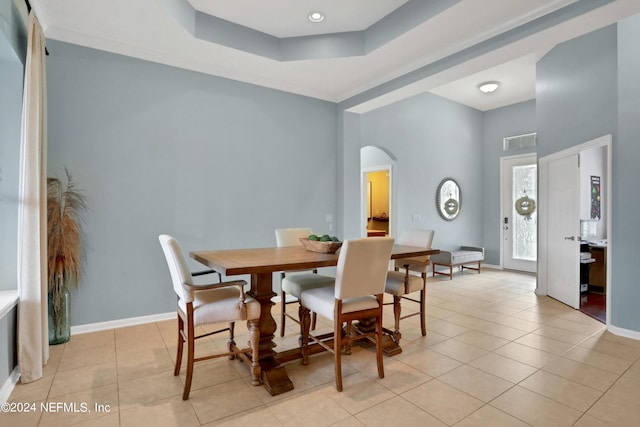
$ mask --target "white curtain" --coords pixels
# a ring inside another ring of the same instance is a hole
[[[19,207],[18,230],[18,287],[19,299],[18,322],[18,364],[22,382],[27,383],[41,378],[43,374],[43,365],[47,363],[49,356],[48,340],[46,234],[46,102],[45,41],[41,27],[33,11],[30,12],[28,27],[28,43],[25,72],[20,156]]]

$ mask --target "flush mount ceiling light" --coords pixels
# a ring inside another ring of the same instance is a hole
[[[482,92],[486,94],[492,93],[497,90],[500,84],[499,82],[495,81],[488,81],[490,82],[485,82],[478,85],[478,89]]]
[[[313,11],[308,14],[308,20],[314,23],[318,23],[324,21],[325,17],[325,15],[321,12],[317,11]]]

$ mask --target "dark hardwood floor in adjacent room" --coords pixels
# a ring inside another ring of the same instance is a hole
[[[586,292],[581,294],[580,311],[606,324],[606,295],[592,292]]]

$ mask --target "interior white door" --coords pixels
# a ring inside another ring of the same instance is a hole
[[[580,197],[579,190],[579,154],[575,154],[555,160],[549,161],[548,170],[548,256],[547,269],[548,295],[574,308],[579,309],[580,290],[579,279],[580,256],[579,221],[579,206]]]
[[[502,243],[503,267],[508,269],[531,272],[535,272],[537,267],[537,159],[535,155],[502,158],[502,215],[503,239]]]

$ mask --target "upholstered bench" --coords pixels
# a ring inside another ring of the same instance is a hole
[[[484,248],[480,247],[465,246],[461,246],[460,250],[454,251],[449,251],[441,250],[439,254],[433,255],[430,258],[432,266],[432,270],[434,277],[436,274],[445,275],[452,279],[453,273],[453,266],[461,266],[461,271],[465,268],[475,270],[480,274],[480,269],[481,263],[484,259]],[[437,271],[436,266],[448,267],[448,272]],[[468,266],[467,264],[477,264],[477,267]]]

